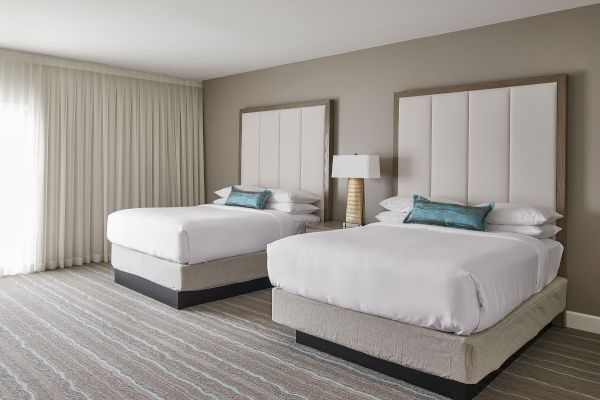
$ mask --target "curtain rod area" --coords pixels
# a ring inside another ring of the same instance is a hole
[[[0,48],[0,58],[9,59],[16,61],[27,62],[31,63],[72,69],[112,75],[153,81],[201,88],[203,83],[197,80],[174,77],[166,75],[144,72],[126,68],[117,67],[101,64],[45,55],[14,50]]]

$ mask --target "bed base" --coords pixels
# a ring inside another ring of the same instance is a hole
[[[524,302],[495,325],[480,332],[465,336],[434,330],[344,308],[311,299],[276,288],[272,291],[272,320],[295,330],[297,342],[454,399],[471,399],[490,382],[541,334],[557,315],[565,310],[567,280],[558,276],[553,282]]]
[[[269,278],[265,277],[208,289],[187,291],[177,291],[173,290],[141,277],[130,273],[115,269],[115,282],[121,285],[179,310],[185,308],[217,300],[235,296],[272,287]]]
[[[115,270],[115,282],[135,291],[175,308],[180,309],[208,302],[238,295],[271,287],[268,277],[266,252],[264,251],[225,258],[194,264],[182,264],[123,247],[113,244],[111,262]]]
[[[471,400],[491,382],[541,335],[551,325],[547,325],[542,331],[506,360],[497,370],[493,371],[475,384],[467,384],[448,379],[390,362],[318,337],[296,330],[296,342],[303,345],[370,369],[447,397],[454,400]]]

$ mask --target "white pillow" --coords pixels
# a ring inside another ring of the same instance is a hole
[[[486,224],[486,230],[490,232],[507,232],[518,233],[542,239],[543,238],[547,238],[555,236],[559,232],[561,231],[561,228],[553,224],[533,225],[510,225]]]
[[[510,203],[496,203],[494,208],[489,212],[486,218],[486,223],[492,224],[515,225],[540,225],[553,223],[562,217],[562,216],[549,207],[540,207],[514,204]]]
[[[405,219],[409,212],[397,211],[385,211],[376,215],[375,217],[378,221],[386,223],[403,223]]]
[[[235,185],[237,189],[248,191],[255,191],[268,190],[272,192],[268,199],[268,202],[275,203],[294,203],[311,204],[320,200],[319,197],[309,193],[300,191],[290,191],[274,188],[268,188],[268,189],[257,187],[239,185]],[[229,186],[213,192],[218,196],[224,198],[228,197],[231,191],[231,186]]]
[[[386,199],[378,203],[384,208],[391,211],[400,211],[407,212],[411,210],[413,206],[413,195],[408,196],[397,196]],[[438,197],[422,196],[431,201],[450,204],[465,205],[464,203],[458,202],[456,201]]]
[[[215,204],[224,205],[226,201],[226,197],[222,198],[220,198],[213,201],[212,203]]]
[[[311,204],[316,202],[320,200],[320,197],[314,195],[306,192],[300,191],[291,191],[275,188],[268,188],[272,193],[270,197],[268,198],[268,202],[273,203],[290,203]]]
[[[228,197],[231,191],[231,186],[230,186],[223,188],[216,191],[214,193],[220,197],[224,198]],[[265,190],[265,188],[248,186],[238,185],[234,185],[239,189],[245,191],[250,191],[255,192]]]
[[[319,208],[311,204],[295,203],[287,203],[289,202],[282,203],[266,202],[264,209],[275,210],[285,212],[291,214],[309,214],[319,210]]]

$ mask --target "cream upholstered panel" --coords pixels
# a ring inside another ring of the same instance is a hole
[[[467,197],[468,129],[468,93],[462,92],[438,95],[432,97],[432,106],[431,175],[431,195],[462,199]]]
[[[280,140],[280,158],[286,161],[280,164],[279,173],[280,186],[284,187],[301,188],[301,174],[299,173],[301,164],[301,154],[300,150],[302,145],[302,111],[299,107],[294,109],[289,109],[281,110],[280,119],[280,129],[286,133],[285,140]]]
[[[328,187],[326,182],[329,178],[328,164],[329,160],[329,135],[327,109],[325,105],[288,108],[242,113],[241,124],[241,185],[304,191],[319,196],[322,200],[317,204],[321,209],[321,215],[323,219]]]
[[[479,204],[494,198],[496,202],[509,202],[509,145],[510,141],[509,128],[510,117],[509,110],[510,88],[505,88],[484,90],[469,92],[469,168],[468,199],[473,204]]]
[[[430,194],[431,185],[431,96],[401,98],[399,102],[398,131],[399,136],[398,147],[398,194]]]
[[[260,115],[259,142],[259,178],[257,186],[261,187],[272,188],[279,187],[279,172],[280,156],[279,147],[280,137],[279,139],[280,128],[279,111],[265,111]]]
[[[541,84],[511,88],[510,103],[510,167],[511,173],[509,193],[510,202],[543,205],[551,207],[555,207],[556,185],[555,173],[556,169],[556,111],[557,97],[556,84]]]
[[[303,108],[301,122],[302,141],[300,150],[301,164],[298,171],[300,175],[300,190],[319,195],[322,195],[325,170],[324,165],[326,158],[324,131],[325,111],[325,107],[321,106]]]
[[[400,97],[398,103],[398,194],[421,194],[439,196],[474,204],[492,201],[520,203],[552,207],[556,207],[557,91],[557,82],[548,83],[410,97]]]
[[[243,146],[241,146],[241,182],[254,182],[258,183],[260,179],[259,173],[260,147],[260,113],[254,113],[252,114],[243,114],[242,119],[242,128]]]

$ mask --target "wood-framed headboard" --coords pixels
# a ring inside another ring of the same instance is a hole
[[[400,195],[417,193],[454,199],[470,204],[489,202],[510,202],[552,207],[565,217],[557,223],[562,229],[557,238],[565,247],[559,274],[566,278],[566,219],[567,75],[561,74],[423,89],[407,90],[395,93],[394,118],[394,192]]]
[[[316,205],[320,207],[320,216],[322,221],[330,220],[332,214],[331,169],[333,153],[333,113],[332,100],[329,99],[240,109],[240,158],[239,183],[243,185],[304,191],[321,197]]]

